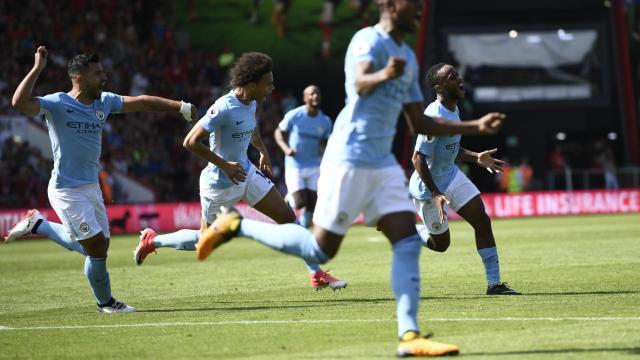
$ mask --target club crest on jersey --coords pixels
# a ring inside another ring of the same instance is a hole
[[[95,114],[98,119],[100,120],[104,120],[105,116],[105,115],[104,111],[100,110],[96,110]]]
[[[217,106],[212,106],[209,112],[209,117],[213,118],[217,116],[219,112]]]
[[[434,222],[432,225],[432,228],[437,231],[438,230],[440,230],[441,226],[442,225],[438,222]]]
[[[89,225],[85,222],[82,222],[79,227],[82,232],[86,234],[87,233],[88,233],[90,229]]]

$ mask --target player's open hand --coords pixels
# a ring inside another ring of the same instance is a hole
[[[224,173],[234,184],[238,184],[245,181],[247,174],[245,170],[241,164],[236,162],[226,162],[226,166],[220,168]]]
[[[478,130],[480,134],[485,135],[491,135],[497,133],[502,125],[506,118],[506,115],[501,113],[494,112],[492,113],[488,113],[478,120]]]
[[[272,167],[269,156],[265,154],[261,153],[259,161],[259,170],[265,175],[270,178],[272,178]]]
[[[450,202],[446,196],[443,194],[439,193],[434,195],[434,201],[439,214],[439,218],[440,224],[444,223],[446,217],[446,213],[444,207],[445,204],[450,204]]]
[[[44,69],[46,65],[48,56],[48,52],[45,46],[39,46],[36,51],[35,56],[34,67],[40,70]]]
[[[493,158],[492,155],[497,152],[497,148],[493,148],[495,149],[488,150],[478,153],[477,164],[480,166],[485,168],[489,173],[496,174],[504,171],[503,167],[507,164],[505,162],[499,159]]]
[[[401,58],[393,57],[389,57],[386,67],[384,69],[388,79],[394,79],[403,75],[405,66],[406,64],[406,60]]]

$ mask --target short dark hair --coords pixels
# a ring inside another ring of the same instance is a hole
[[[272,72],[273,64],[272,58],[263,53],[255,52],[251,52],[242,54],[235,63],[231,70],[231,86],[236,87],[241,87],[260,80],[265,74]]]
[[[85,53],[74,56],[69,62],[68,65],[68,73],[69,77],[73,77],[87,68],[90,63],[98,63],[100,62],[98,54],[93,53]]]
[[[435,86],[440,84],[441,80],[441,78],[438,74],[441,69],[448,64],[444,63],[439,63],[435,65],[434,65],[428,70],[427,75],[428,85],[429,83],[430,88],[435,88]]]

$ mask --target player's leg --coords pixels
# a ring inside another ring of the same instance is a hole
[[[349,227],[360,211],[360,207],[363,202],[360,198],[366,192],[366,186],[358,186],[354,180],[356,176],[350,168],[332,167],[325,178],[324,194],[320,194],[314,218],[315,228],[315,235],[299,225],[293,224],[275,225],[241,218],[239,214],[233,212],[221,215],[202,236],[200,243],[207,243],[214,249],[223,243],[237,236],[244,236],[255,240],[275,250],[303,258],[308,262],[325,263],[336,254],[343,237]],[[204,260],[212,250],[202,251],[198,248],[198,259]]]
[[[247,177],[247,192],[245,199],[252,207],[271,218],[279,224],[291,223],[295,221],[295,214],[287,204],[280,193],[269,179],[254,171],[254,176]],[[305,261],[310,277],[312,287],[318,290],[328,287],[334,290],[344,288],[348,285],[345,281],[335,278],[326,271],[322,270],[319,263],[315,262]],[[304,190],[294,192],[294,194],[304,195]]]
[[[438,252],[443,252],[447,250],[450,244],[450,234],[448,226],[448,219],[445,214],[445,219],[443,223],[440,222],[439,212],[433,200],[422,201],[424,200],[413,199],[413,203],[417,213],[423,223],[422,225],[416,225],[416,229],[422,240],[424,245],[431,250]],[[444,208],[445,213],[448,211],[447,206],[445,203]]]
[[[395,296],[397,308],[398,334],[400,338],[400,343],[398,347],[398,356],[413,356],[425,354],[439,355],[454,354],[458,352],[458,346],[433,342],[424,338],[420,337],[417,318],[420,295],[420,281],[419,258],[422,245],[422,241],[415,228],[415,215],[411,204],[407,197],[409,191],[406,186],[406,178],[402,169],[398,166],[380,169],[370,174],[365,174],[368,181],[376,185],[376,190],[372,191],[373,197],[363,212],[365,221],[369,225],[376,225],[385,235],[391,243],[393,253],[391,275],[391,286]]]
[[[98,305],[98,311],[111,313],[116,312],[132,312],[136,310],[112,298],[109,274],[106,265],[110,234],[108,227],[108,217],[100,189],[98,184],[89,184],[67,189],[49,189],[50,202],[66,228],[72,240],[78,241],[86,255],[84,270]]]
[[[303,169],[303,188],[306,206],[304,210],[301,214],[300,221],[301,225],[308,227],[312,226],[312,221],[315,208],[317,201],[317,186],[320,172],[318,167],[312,167]]]
[[[488,287],[487,294],[494,294],[515,295],[519,293],[500,281],[500,271],[499,258],[490,219],[486,213],[484,205],[478,190],[472,182],[461,173],[459,173],[447,190],[447,195],[451,202],[451,207],[474,228],[476,247],[484,266]]]
[[[304,179],[302,175],[302,169],[291,167],[287,167],[285,174],[285,182],[287,187],[289,203],[290,207],[296,210],[300,210],[307,206],[304,188]],[[301,212],[301,216],[298,220],[299,224],[307,228],[312,224],[306,221],[303,217],[304,212]]]

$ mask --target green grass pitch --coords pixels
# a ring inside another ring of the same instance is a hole
[[[96,313],[83,271],[83,258],[45,240],[17,242],[0,247],[0,358],[116,359],[275,358],[308,359],[393,358],[396,344],[395,304],[389,285],[390,256],[389,245],[376,230],[355,226],[349,233],[338,256],[328,265],[334,274],[349,281],[349,287],[342,291],[312,291],[302,261],[280,254],[247,239],[236,239],[217,250],[206,262],[196,262],[194,253],[163,249],[150,255],[140,268],[133,263],[132,252],[138,237],[126,236],[112,238],[109,265],[114,296],[140,309],[136,314],[111,315]],[[420,319],[423,330],[435,331],[435,339],[460,345],[462,357],[473,359],[589,359],[637,358],[640,353],[640,215],[563,217],[493,221],[500,254],[503,279],[526,295],[515,297],[485,297],[485,282],[481,262],[475,250],[471,228],[462,222],[451,223],[452,245],[444,255],[424,250],[421,258],[422,292]]]

